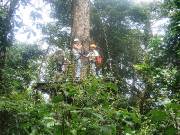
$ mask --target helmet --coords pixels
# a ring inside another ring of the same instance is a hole
[[[77,37],[76,39],[75,37],[74,42],[79,42],[80,41]]]
[[[90,44],[90,48],[96,48],[96,45],[94,44]]]

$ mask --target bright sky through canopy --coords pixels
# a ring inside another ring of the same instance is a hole
[[[16,14],[22,17],[23,22],[23,26],[20,28],[19,29],[17,33],[15,34],[15,38],[17,41],[29,43],[38,42],[36,41],[41,40],[43,35],[42,34],[41,29],[37,29],[36,26],[37,23],[42,24],[46,24],[50,22],[55,21],[51,18],[50,17],[50,5],[43,2],[43,0],[31,0],[32,5],[29,5],[25,7],[21,6],[20,7],[19,12],[18,10]],[[38,19],[34,20],[33,19],[31,15],[31,12],[35,9],[39,9],[38,12],[42,17]],[[32,30],[35,34],[30,34]],[[29,33],[30,35],[29,39],[27,38],[28,36]],[[26,32],[28,33],[25,33]]]
[[[54,21],[50,16],[51,9],[49,4],[46,4],[42,1],[44,0],[31,0],[32,5],[29,5],[25,7],[20,6],[19,12],[15,13],[21,17],[22,17],[23,23],[24,24],[21,28],[17,28],[19,29],[18,32],[15,33],[15,38],[17,41],[29,43],[37,43],[37,41],[40,41],[43,37],[41,30],[36,28],[35,23],[47,24],[48,22],[52,22]],[[166,20],[165,20],[158,21],[153,24],[152,27],[153,34],[163,34],[164,32],[162,28],[162,26],[168,21]],[[34,21],[30,15],[34,8],[38,9],[37,8],[41,9],[37,12],[40,13],[42,16],[43,17]],[[137,4],[149,3],[155,1],[162,1],[160,0],[135,0],[133,1]],[[29,39],[28,37],[29,35]]]

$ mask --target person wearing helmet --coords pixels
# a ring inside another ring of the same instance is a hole
[[[96,48],[98,47],[94,44],[90,44],[90,51],[88,55],[86,56],[89,58],[90,64],[90,70],[93,75],[98,75],[98,73],[96,65],[96,57],[100,56],[100,55]]]
[[[72,50],[73,56],[75,63],[75,78],[79,80],[81,75],[81,70],[82,64],[81,59],[82,49],[82,45],[79,39],[77,38],[75,38],[73,42],[73,46]]]

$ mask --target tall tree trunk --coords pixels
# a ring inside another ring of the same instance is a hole
[[[90,0],[73,0],[73,4],[72,17],[72,31],[71,36],[73,41],[74,38],[79,38],[81,40],[83,47],[83,53],[87,53],[88,49],[89,51],[90,34]],[[88,62],[87,58],[83,58],[82,60],[82,64],[83,66],[81,72],[82,78],[84,78],[84,76],[87,76]]]

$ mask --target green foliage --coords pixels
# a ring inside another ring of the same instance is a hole
[[[11,92],[11,94],[9,94],[9,97],[4,97],[3,95],[0,99],[1,100],[0,105],[0,112],[1,118],[3,118],[0,123],[1,128],[0,130],[2,135],[21,134],[25,134],[29,135],[30,134],[35,135],[39,133],[45,134],[49,134],[49,131],[45,128],[50,125],[50,122],[53,122],[53,119],[47,119],[52,115],[49,113],[50,109],[43,102],[36,104],[34,101],[34,97],[33,99],[34,94],[30,89],[26,91],[19,93],[15,91]]]
[[[128,93],[128,91],[131,91],[132,87],[127,84],[127,80],[133,80],[136,76],[134,73],[133,64],[141,63],[143,59],[143,50],[141,46],[143,39],[144,33],[139,30],[143,29],[144,22],[146,18],[146,15],[143,8],[139,6],[139,7],[131,3],[131,1],[121,0],[112,1],[108,0],[96,0],[92,6],[91,18],[92,26],[91,34],[94,41],[96,41],[104,58],[103,73],[111,72],[114,78],[116,78],[120,83],[119,87],[124,93]],[[110,60],[112,58],[112,72],[109,66]]]
[[[34,84],[38,86],[31,89],[31,83],[35,81],[39,75],[38,69],[40,57],[43,53],[37,46],[18,45],[8,48],[11,39],[4,35],[11,32],[11,25],[9,25],[10,20],[5,20],[8,12],[4,8],[0,7],[0,44],[6,48],[6,57],[5,68],[3,68],[4,80],[0,82],[3,87],[1,91],[0,104],[0,134],[5,135],[69,135],[152,135],[160,134],[165,135],[174,135],[179,134],[178,129],[179,123],[179,112],[180,108],[179,103],[179,72],[178,67],[179,61],[179,0],[164,0],[163,10],[154,3],[143,7],[131,4],[130,1],[122,0],[95,0],[92,6],[91,22],[91,35],[101,49],[103,55],[105,59],[105,66],[108,59],[107,52],[109,51],[112,58],[113,70],[108,76],[115,78],[112,82],[105,78],[104,80],[95,78],[91,76],[81,82],[75,83],[66,80],[71,79],[63,75],[61,81],[55,82],[50,79],[55,73],[56,64],[56,59],[50,58],[49,66],[46,72],[48,83]],[[73,0],[54,0],[50,1],[53,11],[53,17],[59,20],[52,24],[48,24],[43,30],[48,43],[63,48],[67,49],[70,41],[70,36],[67,31],[71,23],[71,8]],[[160,36],[150,37],[150,27],[151,17],[156,18],[160,16],[159,10],[163,11],[166,16],[170,18],[170,24],[167,32],[165,36]],[[50,98],[46,103],[42,95],[44,93],[49,94]],[[32,17],[41,17],[36,12],[32,12]],[[104,73],[107,74],[107,70],[105,68]],[[107,49],[106,40],[108,41],[108,47]],[[142,48],[145,44],[145,49]]]
[[[178,91],[179,89],[177,85],[179,80],[179,71],[177,67],[178,60],[179,42],[178,38],[177,38],[179,34],[177,31],[178,31],[178,27],[176,27],[178,17],[175,15],[178,14],[177,8],[178,10],[178,3],[176,0],[170,1],[166,0],[164,3],[165,8],[163,9],[163,13],[166,9],[166,12],[170,14],[172,10],[173,14],[172,13],[170,17],[170,24],[168,28],[168,31],[165,36],[164,41],[162,37],[154,37],[150,40],[147,53],[144,62],[141,64],[135,65],[134,67],[141,77],[147,86],[149,88],[142,94],[147,95],[151,95],[154,99],[153,103],[154,105],[151,104],[152,109],[155,107],[166,104],[168,102],[173,102],[178,103],[177,100],[179,97]],[[170,129],[166,132],[171,132],[172,129],[170,125]],[[150,96],[148,96],[148,97],[150,101]]]
[[[1,126],[5,126],[11,120],[14,125],[10,125],[1,133],[8,134],[14,133],[17,134],[55,134],[81,134],[79,135],[93,134],[114,135],[118,133],[128,133],[135,132],[135,126],[140,125],[140,118],[139,114],[121,107],[119,100],[121,100],[121,94],[118,90],[116,85],[109,82],[106,83],[101,80],[93,78],[91,78],[78,85],[70,82],[59,84],[54,85],[56,88],[56,94],[49,103],[44,103],[42,99],[38,97],[38,101],[34,101],[37,93],[35,93],[29,90],[19,93],[14,91],[7,97],[1,97],[1,101],[0,108],[1,116],[8,114],[9,118],[5,124],[1,123]],[[117,130],[124,130],[120,131]]]
[[[48,44],[56,46],[60,48],[64,48],[62,49],[66,48],[66,49],[70,47],[70,34],[66,31],[66,27],[63,31],[63,29],[65,26],[60,24],[59,22],[55,22],[52,24],[48,24],[44,27],[43,28],[42,30],[44,35],[46,35],[46,40],[48,43]],[[67,29],[68,31],[68,28]]]
[[[38,70],[39,64],[38,66],[37,61],[43,53],[36,45],[17,44],[10,48],[7,52],[8,55],[6,59],[7,62],[5,64],[6,68],[3,71],[4,76],[4,80],[1,82],[3,86],[3,88],[1,91],[1,93],[8,93],[9,90],[16,90],[20,91],[27,88],[30,85],[31,81],[36,80],[38,76]]]
[[[110,82],[104,82],[103,80],[92,78],[90,78],[79,84],[68,82],[61,84],[57,83],[47,87],[51,88],[55,88],[56,93],[49,102],[45,103],[41,95],[34,91],[28,90],[19,93],[15,91],[11,92],[8,97],[1,97],[0,108],[0,115],[7,119],[5,123],[2,123],[3,119],[1,121],[1,127],[5,128],[3,131],[1,128],[1,133],[8,135],[12,133],[17,134],[35,134],[45,134],[49,135],[50,134],[54,135],[58,134],[81,135],[85,135],[89,134],[96,135],[106,135],[129,134],[136,134],[140,135],[149,134],[154,134],[159,133],[166,134],[170,133],[175,134],[176,130],[174,126],[178,117],[179,105],[174,104],[170,103],[165,105],[163,109],[157,109],[151,110],[148,114],[143,116],[139,113],[139,109],[134,107],[125,107],[121,104],[122,100],[127,100],[125,97],[123,98],[121,93],[118,89],[116,85]],[[6,126],[9,122],[10,125]]]
[[[173,91],[175,97],[177,98],[179,96],[175,96],[176,95],[178,95],[179,87],[177,87],[178,83],[180,79],[180,75],[178,67],[179,67],[179,63],[180,53],[179,54],[180,49],[179,30],[180,30],[179,21],[180,17],[179,19],[180,14],[179,9],[180,8],[179,6],[180,4],[178,0],[165,0],[164,5],[164,9],[166,10],[167,16],[168,16],[170,20],[170,24],[169,24],[167,32],[165,38],[165,44],[164,59],[165,59],[167,63],[165,63],[166,65],[173,69],[173,68],[177,70],[176,74],[174,76],[175,78],[173,83],[171,87],[172,87],[172,91]]]
[[[69,1],[65,0],[50,0],[52,1],[46,0],[47,1],[51,4],[52,4],[53,8],[52,9],[52,15],[54,18],[58,18],[61,25],[66,26],[64,27],[69,27],[71,26],[72,14],[71,16],[72,4],[73,3],[72,0],[67,0]],[[62,19],[59,19],[60,18]]]

